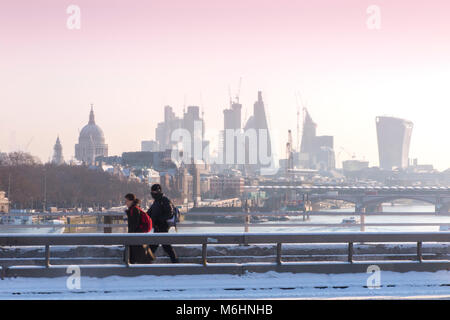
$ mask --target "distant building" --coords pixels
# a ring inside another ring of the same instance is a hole
[[[141,151],[146,152],[155,152],[159,151],[159,147],[157,142],[153,140],[149,141],[142,141],[141,144]]]
[[[217,176],[211,178],[209,184],[210,182],[210,194],[215,197],[221,198],[222,199],[230,197],[239,197],[243,194],[244,190],[244,183],[245,181],[243,177],[237,176]]]
[[[418,160],[417,158],[412,160],[408,167],[408,172],[434,172],[435,170],[433,165],[431,164],[420,164],[419,165]]]
[[[194,183],[192,175],[190,175],[187,168],[183,163],[178,170],[174,179],[175,184],[175,188],[179,193],[180,203],[188,203],[193,200],[194,190]]]
[[[155,135],[159,150],[165,150],[174,148],[175,143],[171,141],[171,135],[173,131],[177,129],[182,128],[183,124],[182,119],[178,118],[173,111],[172,107],[168,106],[165,106],[164,111],[164,121],[159,123],[158,124],[155,130]]]
[[[380,168],[384,170],[391,170],[394,168],[405,168],[408,166],[410,141],[413,127],[413,123],[410,121],[398,118],[390,117],[376,117],[376,125],[378,145]]]
[[[303,133],[301,143],[300,153],[294,156],[294,164],[298,163],[302,168],[309,169],[316,169],[326,171],[328,171],[335,168],[335,157],[333,136],[316,136],[316,130],[317,126],[312,119],[306,108],[304,109],[305,115],[303,125]]]
[[[100,157],[96,157],[96,165],[100,166],[105,165],[121,165],[122,163],[122,157],[120,156],[109,156],[105,157],[101,156]]]
[[[359,171],[366,169],[369,167],[369,163],[368,161],[352,160],[347,160],[342,162],[343,168],[344,173],[348,172],[352,172]]]
[[[149,185],[158,184],[160,184],[161,180],[159,172],[156,171],[152,169],[148,169],[147,172],[147,176]]]
[[[166,171],[170,169],[176,169],[176,164],[172,162],[170,150],[167,150],[163,152],[126,152],[122,153],[121,162],[122,165],[127,166],[147,168],[152,168],[158,171]]]
[[[162,151],[169,150],[178,150],[183,152],[184,157],[190,161],[193,158],[198,161],[203,159],[203,150],[209,146],[209,141],[205,141],[205,126],[204,121],[200,116],[200,108],[197,106],[189,106],[186,112],[183,113],[183,118],[177,117],[170,106],[165,106],[164,113],[164,122],[158,123],[155,133],[156,141],[158,146],[158,150]],[[190,145],[179,145],[179,141],[172,141],[172,133],[178,129],[185,129],[190,135]],[[200,150],[197,155],[196,150]]]
[[[268,158],[272,163],[273,159],[271,138],[269,132],[268,121],[266,115],[264,103],[262,97],[262,92],[258,90],[258,100],[254,103],[253,114],[248,120],[244,128],[244,132],[250,130],[254,130],[256,134],[256,141],[247,140],[245,144],[245,158],[246,170],[251,173],[260,173],[262,168],[269,167],[271,163],[266,163]],[[266,136],[261,135],[262,131],[266,133]],[[261,141],[264,137],[266,143],[264,146],[264,141]],[[261,150],[262,145],[265,150]],[[257,158],[252,160],[253,156]],[[262,156],[267,159],[261,159]]]
[[[52,161],[53,164],[60,165],[64,164],[64,160],[62,150],[62,146],[60,142],[59,135],[54,146],[54,151]]]
[[[0,191],[0,213],[9,213],[9,202],[8,198],[5,197],[5,193],[4,191]]]
[[[102,130],[95,122],[95,118],[92,104],[88,123],[81,131],[79,137],[79,143],[75,145],[75,158],[80,161],[84,162],[86,164],[91,165],[95,163],[96,157],[108,157],[108,146],[105,142],[104,134]]]
[[[242,129],[241,118],[241,114],[242,104],[235,102],[231,104],[231,108],[223,110],[224,116],[224,130],[222,133],[221,141],[222,157],[223,157],[222,162],[224,164],[228,164],[232,166],[236,166],[239,164],[238,157],[238,149],[240,149],[238,145],[238,141],[237,137],[233,135],[233,141],[227,141],[227,136],[226,134],[227,130],[232,130],[235,132]],[[234,147],[230,150],[227,150],[227,144]],[[233,159],[227,161],[227,154],[229,159]],[[233,153],[233,156],[230,154]]]

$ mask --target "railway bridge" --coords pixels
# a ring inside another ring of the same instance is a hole
[[[262,185],[260,186],[246,186],[245,189],[250,192],[252,191],[263,190],[270,194],[293,194],[301,195],[303,199],[313,205],[316,203],[327,200],[341,200],[355,204],[355,213],[376,212],[380,212],[382,203],[389,202],[400,199],[409,199],[434,204],[436,213],[448,213],[450,210],[450,187],[443,187],[439,186],[431,187],[415,187],[393,186],[336,186],[326,185],[322,186],[300,185]]]

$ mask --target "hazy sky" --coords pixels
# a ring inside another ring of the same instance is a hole
[[[1,108],[0,151],[27,150],[46,161],[51,157],[56,138],[59,133],[66,160],[72,158],[79,131],[88,121],[90,103],[94,104],[96,120],[105,133],[110,155],[139,150],[141,140],[153,139],[156,124],[163,119],[163,106],[169,103],[179,115],[184,105],[203,105],[208,137],[213,139],[213,148],[217,143],[218,130],[223,128],[223,109],[229,105],[228,86],[235,93],[241,76],[242,80],[240,99],[243,104],[243,117],[251,115],[258,89],[262,91],[271,126],[282,139],[278,152],[284,157],[288,129],[296,130],[296,90],[301,93],[318,128],[318,135],[334,135],[338,165],[352,154],[370,161],[371,166],[379,165],[374,117],[381,115],[390,115],[411,120],[414,124],[410,153],[410,158],[418,158],[420,163],[431,163],[441,170],[450,168],[449,128],[450,80],[450,2],[441,0],[414,1],[398,0],[317,0],[313,1],[259,0],[222,1],[210,0],[105,1],[89,0],[54,1],[2,0],[0,4],[0,104]],[[80,30],[67,28],[68,5],[76,5],[81,9]],[[381,14],[380,29],[370,29],[366,23],[374,15],[366,10],[372,5],[378,6]]]

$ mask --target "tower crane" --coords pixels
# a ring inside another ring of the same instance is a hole
[[[27,152],[28,152],[29,147],[31,144],[34,138],[34,135],[29,141],[25,147],[24,151]]]
[[[342,153],[343,152],[350,156],[352,160],[356,158],[356,157],[355,153],[352,154],[344,148],[342,147],[340,147],[340,151],[338,153],[336,157],[337,162],[339,163],[341,162],[340,160],[340,156]]]
[[[287,163],[286,168],[286,172],[287,174],[288,170],[293,169],[293,150],[292,146],[293,142],[292,139],[292,135],[291,130],[288,130],[288,141],[286,144],[286,157]]]
[[[342,152],[344,152],[348,154],[351,158],[351,159],[355,159],[356,157],[355,153],[352,154],[344,148],[342,147],[340,147],[340,152],[338,154],[338,158]]]
[[[304,123],[305,119],[307,103],[304,102],[302,97],[300,93],[299,92],[295,92],[296,101],[297,107],[297,151],[300,152],[300,136],[301,138],[300,129],[300,106],[302,109],[302,123]],[[299,102],[300,99],[300,104]]]
[[[242,80],[242,77],[240,77],[236,95],[235,96],[235,103],[238,103],[239,105],[240,92]],[[228,87],[230,103],[230,108],[233,103],[231,92],[231,89],[229,85]]]
[[[242,80],[242,77],[240,77],[239,81],[239,85],[237,90],[236,99],[236,103],[239,103],[240,92]]]

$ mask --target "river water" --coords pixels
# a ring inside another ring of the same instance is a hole
[[[304,221],[301,216],[295,217],[290,217],[289,221],[280,221],[279,224],[301,224],[301,226],[263,226],[266,224],[278,224],[274,221],[264,222],[249,226],[248,232],[255,233],[294,232],[339,232],[360,231],[360,225],[350,226],[341,225],[342,219],[353,217],[359,219],[359,215],[352,213],[348,215],[328,216],[321,215],[319,216],[311,216],[310,220]],[[369,216],[365,215],[365,224],[374,223],[441,223],[450,224],[450,215],[394,215],[390,216],[382,215],[378,216],[374,215]],[[189,226],[184,227],[182,222],[178,227],[178,233],[211,233],[234,232],[244,232],[244,224],[238,224],[228,227],[215,227],[214,223],[205,221],[195,221],[199,224],[207,224],[207,226]],[[430,232],[439,231],[439,226],[366,226],[364,231],[371,232]],[[435,208],[434,205],[397,205],[393,206],[389,205],[383,205],[383,212],[401,213],[412,212],[427,212],[434,213]],[[354,208],[326,210],[332,212],[353,212]],[[312,224],[340,224],[340,226],[307,226]],[[192,224],[191,220],[185,223]],[[169,232],[175,232],[174,229]]]

